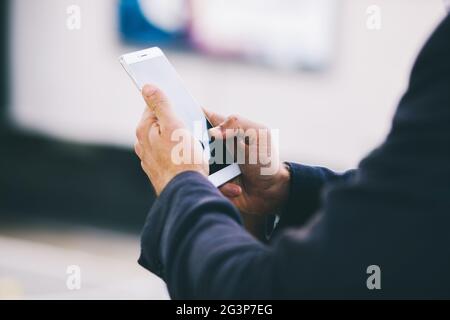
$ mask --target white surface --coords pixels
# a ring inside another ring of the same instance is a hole
[[[390,126],[390,119],[405,87],[411,66],[419,48],[445,12],[442,0],[380,0],[376,2],[382,10],[382,30],[373,32],[366,28],[366,8],[374,2],[365,0],[341,0],[337,45],[333,68],[321,74],[282,72],[239,63],[215,60],[199,56],[169,53],[169,57],[189,89],[201,104],[211,109],[225,114],[238,113],[275,128],[280,128],[281,140],[281,155],[286,159],[310,163],[330,165],[335,168],[344,168],[356,165],[358,160],[381,141]],[[118,40],[116,21],[116,1],[106,0],[13,0],[13,89],[13,116],[20,125],[63,138],[120,145],[132,147],[135,127],[144,105],[132,82],[126,77],[116,57],[135,48],[123,48]],[[66,27],[66,6],[75,2],[80,5],[82,12],[82,30],[70,32]]]
[[[79,228],[75,227],[69,228],[32,228],[10,229],[5,234],[5,230],[1,230],[0,244],[0,299],[168,299],[167,291],[164,283],[158,278],[142,268],[136,262],[139,255],[139,237],[95,229]],[[66,283],[68,277],[67,266],[78,265],[81,271],[81,290],[68,290]]]

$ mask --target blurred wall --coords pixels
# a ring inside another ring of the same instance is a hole
[[[341,0],[335,59],[331,69],[322,73],[295,72],[275,70],[242,63],[209,58],[192,54],[168,52],[170,58],[192,92],[202,104],[213,110],[226,114],[238,113],[280,129],[282,158],[316,164],[325,164],[338,169],[355,166],[360,158],[381,141],[390,126],[390,119],[406,86],[410,68],[422,44],[445,13],[442,0],[379,0],[375,2],[382,8],[382,30],[372,31],[366,28],[366,9],[374,1],[358,0]],[[144,105],[137,92],[117,61],[119,55],[135,49],[121,45],[118,38],[116,20],[116,0],[14,0],[12,4],[13,107],[12,116],[20,126],[64,138],[82,141],[131,146],[134,140],[134,128]],[[69,31],[66,27],[66,7],[77,3],[82,9],[82,28],[78,31]]]
[[[9,7],[9,1],[2,1],[0,4],[0,50],[0,93],[0,135],[4,128],[7,121],[7,105],[9,101],[8,96],[9,98],[9,63],[8,65],[9,58],[8,51],[6,47],[9,37],[9,17],[8,13]]]

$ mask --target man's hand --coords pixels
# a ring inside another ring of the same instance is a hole
[[[195,163],[194,159],[203,159],[202,148],[199,142],[193,138],[183,124],[174,113],[165,95],[157,88],[151,85],[147,85],[143,87],[142,93],[147,105],[136,131],[137,141],[135,144],[135,152],[141,160],[142,167],[152,183],[157,195],[160,195],[165,186],[177,175],[186,171],[196,171],[207,177],[209,170],[208,164],[204,161],[200,163]],[[181,143],[192,150],[182,150],[183,153],[189,151],[191,155],[190,160],[180,163],[179,159],[175,162],[173,150]],[[182,132],[183,141],[175,141],[173,134],[175,131]]]
[[[264,126],[257,124],[238,116],[224,117],[205,110],[205,112],[210,121],[215,128],[210,130],[210,134],[215,137],[221,139],[227,139],[232,138],[237,139],[237,152],[244,152],[245,156],[245,164],[240,164],[242,175],[239,182],[235,183],[231,182],[226,184],[220,188],[221,192],[235,204],[243,214],[252,214],[263,215],[275,213],[282,208],[288,197],[290,176],[288,169],[281,163],[278,156],[278,152],[271,138],[270,130]],[[258,154],[257,161],[254,165],[249,163],[249,155],[252,150]],[[264,175],[261,173],[263,168],[269,167],[275,168],[272,175]],[[264,158],[270,159],[270,163],[260,161]],[[249,130],[254,133],[248,135]]]

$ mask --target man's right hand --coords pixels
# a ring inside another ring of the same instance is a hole
[[[242,176],[236,181],[230,182],[224,185],[220,188],[221,192],[234,203],[243,214],[264,216],[268,214],[278,213],[281,209],[287,200],[289,195],[290,173],[283,163],[281,163],[278,155],[277,146],[272,143],[270,130],[266,127],[252,122],[239,116],[231,116],[227,118],[217,114],[205,110],[206,115],[214,128],[210,130],[210,134],[217,139],[227,139],[234,138],[237,146],[237,152],[245,152],[245,163],[240,165]],[[248,162],[249,158],[249,152],[257,150],[258,157],[256,163],[252,164]],[[268,167],[274,168],[272,175],[262,174],[262,170]],[[247,136],[249,130],[254,133]],[[270,159],[269,163],[265,160]]]

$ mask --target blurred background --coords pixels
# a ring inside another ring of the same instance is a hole
[[[148,0],[2,0],[0,4],[1,25],[0,156],[0,299],[168,299],[164,284],[159,279],[140,268],[136,262],[139,252],[139,232],[154,198],[153,192],[132,151],[135,127],[144,106],[138,93],[118,62],[118,57],[125,53],[157,45],[162,47],[192,93],[203,106],[225,115],[237,113],[280,130],[280,149],[283,160],[327,166],[339,171],[356,166],[359,160],[382,141],[387,132],[397,103],[406,87],[411,66],[424,41],[445,14],[442,0]],[[79,266],[82,287],[73,289],[68,283],[72,275],[68,266]]]

